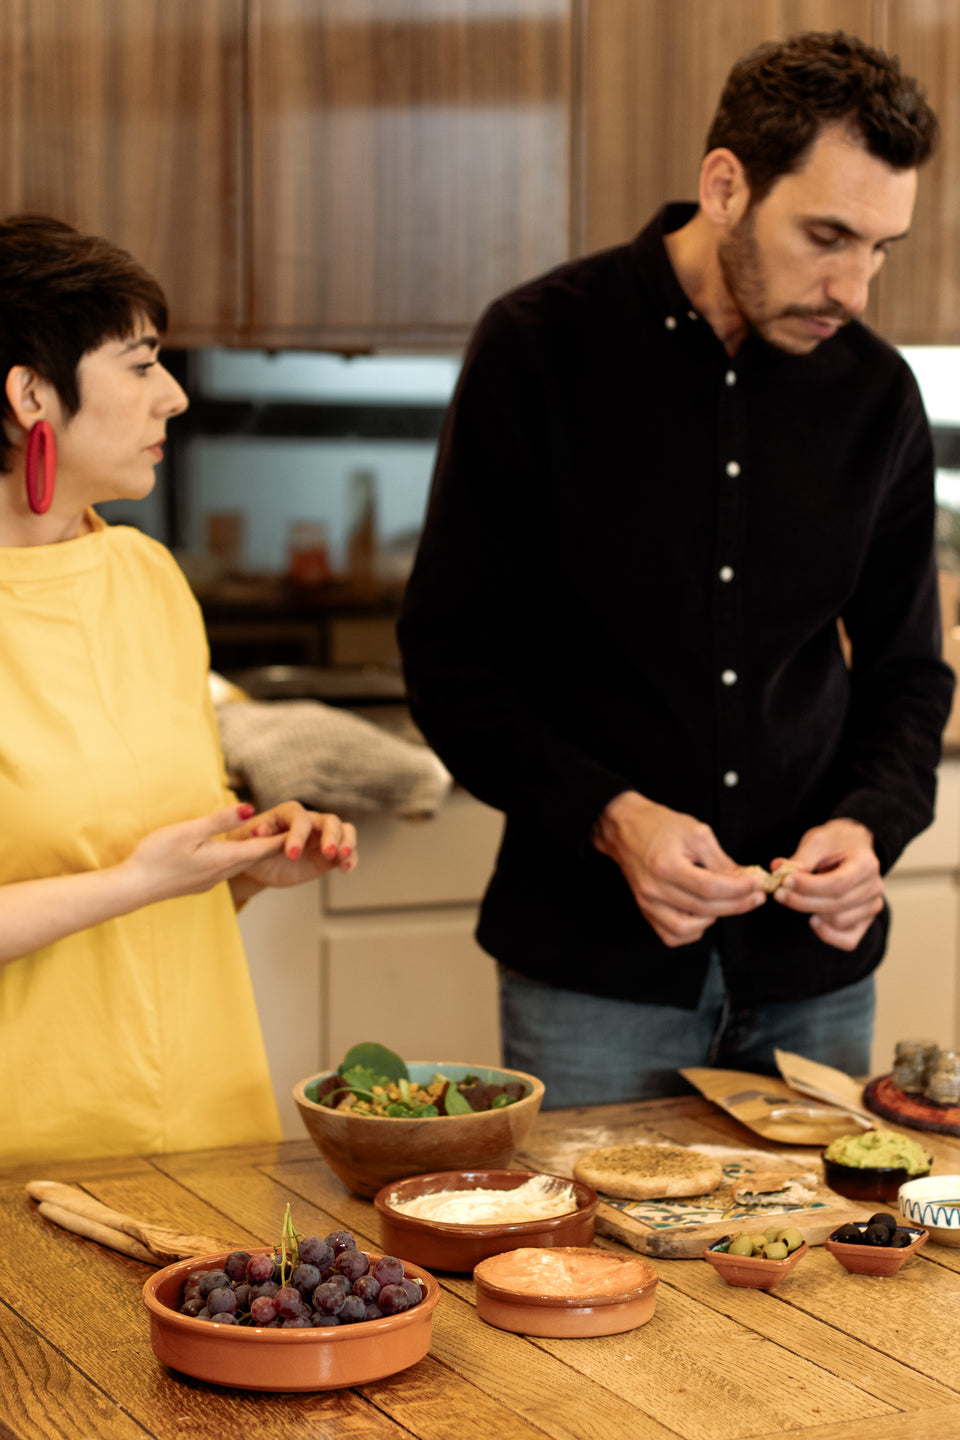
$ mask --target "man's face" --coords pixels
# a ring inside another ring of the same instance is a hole
[[[916,170],[896,171],[870,153],[842,123],[826,126],[815,141],[801,170],[780,177],[762,202],[748,205],[738,224],[719,243],[718,254],[723,280],[735,306],[749,326],[774,346],[791,354],[805,355],[865,309],[870,281],[882,264],[889,244],[905,235],[910,223],[916,191]]]

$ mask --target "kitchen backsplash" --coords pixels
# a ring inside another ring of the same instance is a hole
[[[191,413],[172,424],[169,458],[161,470],[157,489],[147,501],[103,507],[108,519],[130,520],[173,547],[201,584],[218,516],[234,517],[235,562],[242,571],[268,576],[288,573],[294,528],[308,526],[323,537],[330,572],[345,573],[359,485],[370,498],[377,560],[384,573],[399,579],[409,564],[425,508],[441,418],[459,375],[459,357],[370,356],[347,358],[328,354],[215,350],[176,353],[171,360],[192,399]],[[902,352],[917,376],[938,442],[937,493],[941,508],[941,544],[960,558],[960,347],[905,347]]]

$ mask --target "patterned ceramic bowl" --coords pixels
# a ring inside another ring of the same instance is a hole
[[[929,1232],[931,1239],[941,1244],[956,1247],[960,1246],[960,1175],[939,1175],[910,1181],[900,1187],[898,1201],[901,1215],[907,1225],[919,1225]]]

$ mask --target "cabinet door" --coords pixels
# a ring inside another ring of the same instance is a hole
[[[371,1039],[383,1042],[406,1059],[497,1066],[500,1062],[498,996],[495,963],[473,940],[476,909],[458,907],[444,910],[324,918],[323,931],[325,983],[324,1033],[326,1066],[337,1065],[352,1044]]]
[[[930,1038],[943,1048],[954,1049],[960,1034],[960,989],[957,960],[960,949],[960,909],[957,874],[892,875],[885,886],[891,913],[890,937],[886,956],[877,973],[877,1007],[870,1068],[873,1075],[889,1073],[897,1040]]]
[[[576,192],[583,197],[574,232],[577,250],[587,252],[626,241],[668,200],[696,199],[699,170],[708,129],[731,64],[758,44],[805,29],[832,30],[840,28],[876,43],[875,0],[743,0],[734,6],[710,0],[670,0],[670,4],[634,0],[585,0],[579,146],[583,175]]]
[[[0,127],[4,136],[4,161],[0,176],[0,213],[44,212],[123,244],[158,277],[171,304],[170,343],[196,344],[236,337],[240,286],[240,149],[245,0],[8,0],[0,54]]]
[[[960,11],[955,0],[885,0],[884,47],[899,56],[904,70],[919,77],[941,122],[942,139],[938,154],[920,171],[917,201],[909,240],[893,247],[879,279],[878,329],[895,344],[960,344],[960,206],[957,199],[960,170]]]
[[[395,0],[251,0],[252,343],[363,349],[373,344],[460,346],[482,307],[501,291],[567,257],[569,238],[570,0]]]

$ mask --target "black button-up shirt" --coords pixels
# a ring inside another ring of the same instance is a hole
[[[477,327],[445,425],[425,528],[399,631],[414,717],[461,784],[507,815],[503,846],[484,902],[477,937],[487,950],[515,969],[577,990],[694,1007],[712,945],[719,944],[728,983],[738,1004],[807,997],[847,985],[870,971],[882,956],[887,916],[880,916],[852,955],[818,941],[804,917],[775,904],[712,925],[699,943],[669,950],[644,920],[617,866],[590,845],[591,828],[607,801],[628,788],[710,823],[726,853],[745,865],[792,853],[807,827],[847,815],[871,829],[884,870],[931,819],[941,731],[949,709],[953,675],[940,659],[931,440],[912,372],[892,348],[855,322],[805,356],[790,356],[751,335],[732,359],[679,287],[661,237],[690,218],[691,206],[669,206],[632,243],[568,264],[496,301]],[[837,634],[840,617],[853,645],[849,669]]]

